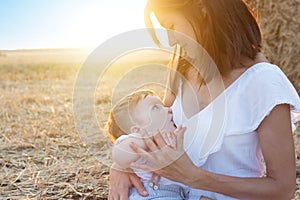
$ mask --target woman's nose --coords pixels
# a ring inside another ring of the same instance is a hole
[[[177,43],[176,39],[174,35],[174,31],[172,31],[168,30],[167,32],[168,34],[168,38],[169,46],[171,46],[171,47],[177,44]]]

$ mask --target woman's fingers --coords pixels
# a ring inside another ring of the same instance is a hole
[[[113,192],[110,188],[108,196],[108,200],[119,200],[120,198],[118,194],[118,193]]]
[[[128,200],[129,190],[132,186],[136,188],[139,193],[143,196],[148,196],[148,194],[139,178],[136,174],[132,173],[127,173],[119,171],[111,167],[110,172],[110,186],[108,198],[110,200]]]
[[[136,169],[144,170],[145,171],[149,171],[153,172],[154,171],[158,169],[152,169],[154,168],[148,165],[144,164],[142,164],[133,163],[129,166]]]
[[[177,143],[176,138],[174,134],[174,133],[169,131],[167,134],[168,139],[169,143],[170,144],[168,144],[171,148],[176,149],[177,145],[175,144]]]
[[[163,138],[167,145],[170,145],[169,136],[168,135],[168,131],[164,130],[160,132],[162,133],[161,134]]]
[[[186,127],[180,127],[180,129],[179,129],[175,132],[177,143],[177,149],[180,150],[184,150],[184,134],[186,130]]]
[[[142,129],[141,131],[142,137],[144,141],[144,142],[150,151],[155,152],[158,150],[159,150],[159,149],[152,139],[152,135],[151,137],[146,130]]]
[[[130,189],[131,184],[129,179],[129,175],[130,174],[119,171],[118,171],[111,167],[110,170],[110,184],[108,199],[111,200],[128,200],[129,189]]]
[[[133,174],[135,175],[131,175],[130,178],[131,182],[134,188],[135,187],[137,189],[138,193],[142,196],[147,196],[149,195],[142,183],[140,179],[137,175]]]
[[[153,135],[155,136],[150,136],[146,130],[142,129],[141,131],[142,137],[143,138],[145,143],[152,152],[156,152],[156,151],[161,149],[167,145],[160,131],[156,131],[158,132]]]
[[[161,134],[166,144],[167,145],[172,148],[175,149],[176,147],[176,138],[173,132],[172,131],[168,131],[164,130],[165,131],[161,131]]]
[[[152,163],[155,163],[156,158],[148,152],[143,149],[139,147],[134,143],[130,143],[129,145],[131,149],[137,153],[142,157],[148,161]]]
[[[128,196],[130,195],[125,196],[124,195],[120,196],[121,197],[117,200],[121,199],[119,200],[128,200]]]
[[[158,132],[158,133],[153,136],[155,137],[153,137],[156,144],[158,145],[159,149],[162,149],[168,146],[165,141],[160,132]]]
[[[174,132],[175,135],[177,135],[182,131],[184,127],[181,126],[183,125],[179,125]]]

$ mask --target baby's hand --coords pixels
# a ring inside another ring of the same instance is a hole
[[[168,146],[174,149],[176,149],[176,144],[177,144],[175,133],[172,131],[163,130],[162,132],[161,130],[161,134],[164,140]]]

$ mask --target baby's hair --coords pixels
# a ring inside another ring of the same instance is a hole
[[[105,125],[104,129],[106,133],[110,138],[113,142],[119,137],[122,135],[126,135],[130,133],[130,129],[134,124],[133,120],[132,119],[131,113],[135,108],[138,103],[143,99],[149,95],[154,96],[158,96],[156,93],[151,90],[138,90],[124,97],[115,104],[111,110],[109,114],[109,117]]]

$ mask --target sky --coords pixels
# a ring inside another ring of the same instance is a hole
[[[0,0],[0,49],[4,50],[19,49],[61,48],[93,48],[97,46],[102,42],[116,35],[133,29],[145,27],[143,18],[143,14],[146,0]]]

